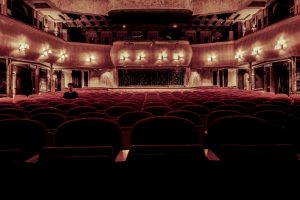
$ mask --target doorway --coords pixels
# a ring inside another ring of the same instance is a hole
[[[246,69],[238,69],[238,89],[240,89],[244,90],[245,88],[245,79]]]
[[[28,96],[33,93],[33,78],[34,76],[32,75],[34,71],[33,69],[28,66],[24,67],[17,66],[16,81],[16,94],[19,95],[24,95]]]
[[[6,61],[5,59],[1,59],[0,62],[0,95],[6,95],[7,93],[7,81],[6,83],[7,79],[6,81],[7,76],[6,69],[7,71],[6,65]]]
[[[219,86],[222,87],[228,87],[228,69],[223,69],[219,70]]]
[[[273,63],[273,72],[275,84],[275,92],[276,94],[281,93],[289,95],[289,62],[287,61],[283,61],[285,62],[281,62]]]
[[[217,86],[218,84],[218,76],[217,78],[218,74],[218,71],[217,70],[213,70],[213,86]]]
[[[61,85],[62,81],[62,71],[60,70],[55,70],[54,73],[54,79],[55,87],[55,91],[61,91],[62,89],[62,83]]]
[[[82,88],[82,74],[81,70],[72,70],[72,79],[73,87],[76,88]]]
[[[255,85],[255,90],[263,91],[264,89],[264,68],[263,66],[259,66],[261,67],[254,68],[254,73],[255,75],[254,80],[255,82],[254,81]]]

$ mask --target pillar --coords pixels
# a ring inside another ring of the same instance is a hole
[[[115,66],[112,71],[113,71],[113,75],[116,88],[117,87],[119,86],[118,72],[117,68]]]
[[[255,72],[252,65],[252,62],[249,62],[249,82],[250,90],[254,90],[255,88]]]
[[[297,76],[296,67],[297,69],[296,62],[296,58],[297,57],[293,56],[290,61],[289,63],[290,67],[289,69],[290,75],[289,86],[290,84],[290,90],[291,94],[296,94],[297,92],[297,79],[296,74]]]
[[[268,74],[267,69],[268,71],[267,67],[264,66],[264,84],[263,88],[265,92],[268,92],[268,83],[267,76]]]
[[[50,67],[50,84],[49,82],[50,86],[50,92],[55,92],[55,85],[54,74],[53,65],[51,62]]]
[[[191,68],[190,67],[186,67],[185,70],[185,71],[184,86],[187,87],[185,86],[189,86],[190,79],[191,75]]]
[[[275,93],[276,91],[276,83],[277,79],[276,81],[275,70],[273,64],[272,65],[270,68],[270,92]]]
[[[40,91],[40,68],[41,67],[37,66],[35,68],[35,82],[34,89],[35,87],[34,91],[34,94],[38,94]]]
[[[11,58],[7,58],[6,61],[6,70],[7,78],[6,76],[7,90],[7,96],[9,97],[13,97],[13,71],[11,63]]]
[[[219,73],[220,75],[219,71],[221,70],[217,69],[217,87],[220,87],[220,76]]]

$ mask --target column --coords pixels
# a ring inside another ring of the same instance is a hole
[[[49,82],[50,86],[50,92],[55,92],[55,84],[54,80],[55,82],[54,78],[54,74],[53,65],[51,62],[50,67],[50,84]]]
[[[296,15],[300,12],[299,8],[300,10],[299,5],[299,0],[294,0],[294,15]]]
[[[221,70],[217,69],[217,87],[220,87],[220,76],[219,73],[220,75],[219,71]]]
[[[264,66],[263,68],[264,70],[264,84],[263,88],[266,93],[268,89],[267,87],[268,87],[267,83],[268,85],[267,76],[267,67]]]
[[[12,65],[11,66],[11,90],[12,88],[11,92],[12,91],[11,93],[13,98],[14,98],[17,92],[16,90],[17,84],[17,74],[16,76],[17,72],[17,67]]]
[[[254,90],[255,88],[255,72],[252,65],[252,62],[249,62],[249,82],[250,90]]]
[[[119,85],[119,81],[118,77],[119,79],[118,75],[118,71],[116,67],[112,69],[113,75],[115,86],[116,87],[120,86]]]
[[[297,57],[293,56],[290,61],[289,63],[290,65],[290,81],[289,79],[290,90],[291,94],[296,94],[297,92],[297,84],[296,69],[297,68],[296,63],[296,58]]]
[[[35,87],[34,94],[38,94],[40,91],[40,68],[41,67],[37,66],[35,68],[35,82],[34,89]]]
[[[6,1],[2,1],[0,2],[1,10],[1,14],[6,15],[7,15],[7,13],[6,8],[7,10],[6,5]]]
[[[189,86],[191,75],[191,68],[190,67],[186,67],[185,73],[184,84],[185,88],[187,86]]]
[[[81,88],[84,88],[84,70],[81,70]]]
[[[274,93],[276,92],[275,89],[276,91],[276,86],[275,71],[272,63],[272,66],[270,68],[270,92]]]
[[[7,58],[6,61],[6,70],[7,78],[6,76],[7,89],[7,93],[8,97],[12,97],[13,95],[13,72],[11,62],[11,58]]]

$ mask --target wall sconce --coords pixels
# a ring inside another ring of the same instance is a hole
[[[138,52],[137,59],[137,60],[141,60],[140,61],[145,59],[145,53],[144,52],[140,52],[139,54]]]
[[[95,62],[95,57],[93,56],[91,56],[87,58],[86,61],[92,63],[94,60]]]
[[[216,58],[216,56],[214,55],[212,55],[208,57],[208,61],[211,62],[213,62]]]
[[[124,61],[128,60],[129,56],[129,55],[126,51],[122,53],[121,52],[120,59],[120,60]]]
[[[251,55],[258,56],[261,52],[261,47],[257,47],[253,48]]]
[[[236,53],[235,58],[235,60],[236,58],[239,62],[243,57],[244,52],[240,50]]]
[[[60,57],[61,60],[63,60],[69,56],[64,52],[62,52],[59,57]]]
[[[46,56],[45,57],[52,53],[53,52],[49,49],[44,49],[42,53],[42,56]]]
[[[29,45],[25,43],[23,43],[19,45],[19,51],[25,51],[25,50],[29,49]]]
[[[162,51],[164,52],[159,53],[158,58],[158,60],[163,61],[167,59],[167,55],[166,51]]]
[[[178,62],[179,61],[183,60],[183,56],[178,55],[177,58]]]
[[[183,61],[184,59],[184,57],[183,52],[179,52],[181,53],[177,53],[173,54],[173,60],[178,61]]]
[[[277,42],[277,44],[275,46],[275,50],[283,50],[286,46],[286,41],[281,37]]]

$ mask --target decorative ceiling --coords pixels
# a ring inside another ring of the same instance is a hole
[[[260,8],[265,6],[270,0],[25,0],[25,1],[34,5],[38,9],[50,9],[48,8],[59,9],[60,11],[67,12],[82,13],[96,15],[107,15],[109,11],[115,10],[138,9],[156,9],[160,10],[167,9],[178,9],[189,10],[193,12],[193,15],[206,15],[218,13],[222,13],[235,12],[247,8]]]
[[[243,21],[248,19],[260,9],[264,8],[270,0],[184,0],[24,0],[27,4],[36,9],[56,22],[62,22],[68,27],[79,27],[81,28],[90,27],[104,30],[112,24],[134,24],[133,21],[140,24],[179,23],[187,24],[194,28],[216,28],[224,26],[228,27],[238,21]]]

